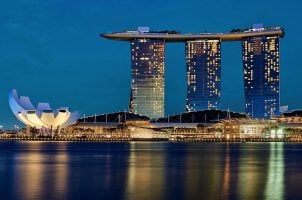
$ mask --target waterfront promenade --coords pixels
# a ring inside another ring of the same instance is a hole
[[[302,142],[302,137],[298,137],[296,136],[292,137],[274,138],[252,137],[244,138],[228,138],[220,137],[222,138],[214,137],[204,137],[204,135],[198,134],[193,135],[195,136],[189,135],[179,135],[172,134],[168,137],[156,138],[134,138],[129,135],[125,135],[124,137],[117,137],[95,136],[97,135],[91,136],[80,136],[82,137],[74,136],[36,136],[22,135],[14,134],[16,135],[6,134],[0,134],[0,141],[57,141],[86,142],[119,142],[142,141],[154,141],[154,142],[158,141],[181,142],[223,142],[221,143],[230,142],[240,143],[251,142],[298,142],[298,143]]]

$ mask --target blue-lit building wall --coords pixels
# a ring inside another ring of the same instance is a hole
[[[262,37],[257,37],[247,38],[242,40],[243,66],[244,79],[245,99],[245,108],[246,112],[250,117],[255,118],[269,118],[279,114],[280,95],[279,78],[279,38],[276,36],[268,37],[270,36],[264,36]]]
[[[188,112],[195,111],[215,109],[220,109],[221,78],[221,42],[218,40],[198,40],[196,41],[188,41],[186,44],[186,58],[187,80],[187,90],[186,109]]]
[[[146,116],[152,119],[155,118],[164,117],[164,97],[165,75],[165,40],[143,39],[136,39],[131,41],[131,73],[132,77],[131,86],[130,98],[129,111],[138,114]]]

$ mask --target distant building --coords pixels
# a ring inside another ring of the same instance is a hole
[[[187,89],[186,110],[190,112],[195,111],[215,109],[220,109],[220,101],[221,79],[221,53],[220,55],[221,44],[219,40],[198,40],[196,41],[190,41],[186,42],[186,58],[187,80]]]
[[[276,119],[279,123],[288,124],[301,124],[302,126],[302,110],[297,110],[290,112],[286,112],[282,113],[282,116],[275,117],[274,119]]]
[[[164,116],[164,102],[165,68],[165,40],[141,39],[135,39],[131,41],[131,73],[132,77],[131,86],[131,95],[130,99],[129,110],[134,113],[146,116],[150,118],[158,118]]]
[[[244,78],[245,100],[245,108],[246,112],[250,117],[255,118],[269,118],[279,114],[280,95],[279,80],[279,36],[263,36],[259,37],[254,37],[246,38],[242,39],[242,48],[243,60]]]
[[[288,112],[289,110],[288,111],[289,106],[287,105],[282,105],[284,106],[280,106],[279,110],[280,114],[282,114]]]
[[[226,138],[228,134],[230,138],[261,138],[270,137],[270,129],[274,127],[278,127],[278,124],[276,120],[270,120],[246,119],[240,118],[242,119],[236,118],[238,119],[228,119],[222,120],[218,123],[213,125],[215,126],[213,127],[220,127],[223,132],[223,134]],[[280,137],[281,133],[277,135]],[[274,138],[276,135],[273,135]]]

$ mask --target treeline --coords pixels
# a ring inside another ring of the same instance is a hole
[[[125,122],[125,120],[149,120],[149,118],[145,116],[142,116],[137,114],[126,112],[117,112],[115,113],[102,114],[98,115],[88,116],[84,118],[79,119],[78,122]]]
[[[247,115],[245,114],[233,112],[224,111],[220,110],[205,110],[203,111],[189,112],[170,116],[168,117],[160,118],[156,120],[152,120],[152,122],[165,123],[211,123],[216,122],[222,119],[233,118],[247,118]]]

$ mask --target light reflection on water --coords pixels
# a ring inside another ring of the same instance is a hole
[[[284,199],[284,159],[283,154],[284,152],[283,147],[284,143],[271,143],[270,147],[270,152],[268,168],[265,191],[265,196],[267,200],[276,199]]]
[[[58,149],[63,149],[63,151],[55,151],[54,153],[48,154],[43,153],[43,148],[45,143],[33,142],[28,143],[24,144],[25,149],[20,149],[18,154],[14,157],[15,161],[14,169],[16,180],[15,179],[16,184],[14,190],[17,194],[21,194],[22,198],[27,199],[40,199],[51,190],[55,191],[53,195],[55,199],[64,199],[67,189],[68,171],[67,167],[68,159],[69,158],[67,152],[65,151],[67,143],[59,143],[55,145]]]
[[[229,194],[230,186],[230,150],[229,143],[226,147],[225,154],[225,159],[224,157],[225,162],[224,171],[224,175],[223,179],[222,188],[223,199],[229,199],[228,192]]]
[[[148,199],[151,195],[155,199],[164,199],[164,190],[166,186],[164,177],[165,175],[165,168],[163,167],[165,160],[165,153],[154,153],[150,154],[150,149],[142,152],[142,151],[137,152],[138,148],[136,143],[130,143],[130,153],[129,157],[127,175],[128,173],[127,182],[127,199]]]
[[[63,142],[59,143],[51,142],[0,142],[0,199],[23,199],[27,200],[44,199],[117,199],[135,200],[140,199],[249,199],[298,199],[302,197],[295,181],[296,176],[300,182],[302,178],[300,171],[302,164],[302,144],[266,143],[224,144],[212,143],[150,143],[146,142],[120,143],[73,143]]]

